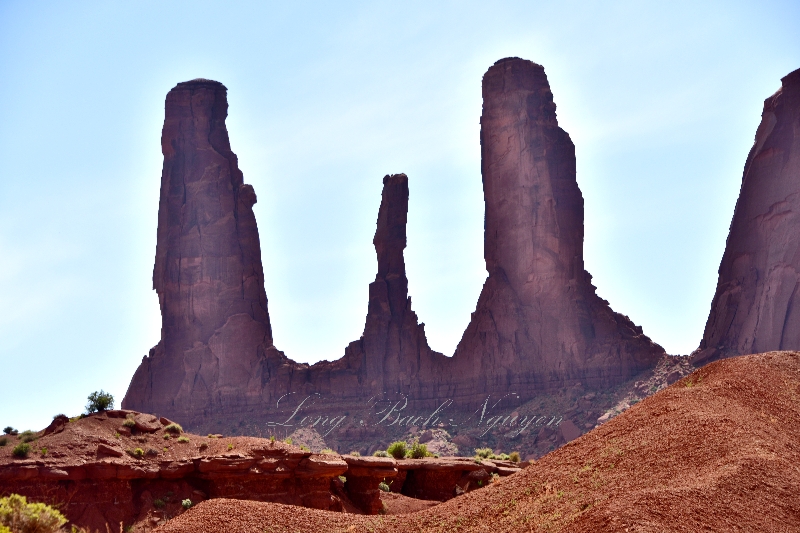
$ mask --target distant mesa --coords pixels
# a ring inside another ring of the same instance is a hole
[[[718,358],[777,350],[800,350],[800,171],[800,68],[782,78],[782,87],[765,101],[761,122],[756,132],[754,144],[746,160],[740,193],[731,224],[725,251],[720,264],[717,288],[700,346],[693,355],[694,363],[704,363]]]
[[[410,181],[405,174],[386,175],[374,238],[379,270],[370,287],[364,334],[346,348],[342,359],[308,366],[293,362],[274,346],[267,307],[258,231],[252,209],[257,197],[251,186],[244,184],[226,132],[227,103],[225,86],[204,79],[181,83],[167,94],[162,144],[164,157],[154,278],[162,313],[162,339],[136,370],[122,407],[156,413],[192,425],[215,419],[231,420],[261,416],[286,393],[319,394],[332,400],[363,401],[387,391],[401,393],[419,406],[435,406],[445,397],[466,408],[479,404],[488,395],[519,394],[520,400],[578,385],[595,390],[614,386],[655,365],[664,352],[627,317],[614,312],[596,293],[583,261],[583,198],[577,185],[574,146],[567,133],[558,126],[555,104],[543,67],[515,57],[499,61],[484,75],[481,126],[482,174],[486,209],[484,253],[488,275],[470,322],[452,358],[431,350],[409,299],[404,257]]]

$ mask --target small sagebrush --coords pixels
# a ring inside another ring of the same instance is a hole
[[[180,443],[186,443],[190,442],[190,439],[184,436],[180,436],[182,437],[178,437],[177,442]]]
[[[389,457],[389,454],[384,450],[377,450],[379,451],[375,451],[373,454],[374,457]]]
[[[386,492],[390,492],[390,488],[388,484],[383,481],[381,482],[380,482],[378,487],[381,491]]]
[[[428,452],[426,444],[420,444],[419,442],[415,442],[407,452],[406,456],[414,459],[418,459],[428,457],[432,455]]]
[[[14,457],[23,458],[27,457],[30,452],[31,447],[30,444],[23,442],[14,447],[12,451],[12,454]]]
[[[35,533],[56,533],[68,521],[60,512],[43,503],[28,503],[25,497],[12,493],[9,497],[0,498],[0,531]]]
[[[396,459],[401,459],[405,458],[408,450],[407,447],[407,443],[404,441],[395,441],[386,450],[388,454]]]
[[[164,429],[165,432],[180,435],[183,431],[182,426],[178,424],[173,422],[166,426]]]

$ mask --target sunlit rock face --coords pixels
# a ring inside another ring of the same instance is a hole
[[[725,251],[720,265],[718,284],[701,344],[694,356],[696,362],[704,362],[724,357],[777,350],[800,350],[800,237],[800,112],[800,68],[783,78],[781,88],[765,101],[761,122],[756,132],[755,141],[746,160],[740,193],[732,221]]]
[[[583,264],[583,197],[577,184],[574,146],[567,133],[558,126],[555,104],[543,67],[515,57],[498,61],[483,77],[483,110],[481,121],[482,173],[486,207],[484,252],[488,276],[471,321],[454,355],[460,371],[453,375],[453,393],[467,394],[487,391],[552,389],[578,381],[589,387],[609,386],[653,365],[663,349],[649,340],[628,318],[612,311],[607,302],[598,297]]]
[[[258,231],[252,208],[257,199],[253,188],[245,183],[235,155],[231,150],[225,123],[228,107],[225,87],[218,82],[199,79],[179,84],[167,94],[162,139],[163,165],[153,286],[158,294],[162,317],[162,339],[136,371],[123,404],[128,408],[173,414],[197,410],[222,409],[246,403],[259,396],[261,387],[260,372],[264,347],[273,344],[265,292]]]
[[[654,365],[663,351],[626,317],[616,313],[597,295],[583,264],[583,199],[576,181],[574,147],[567,133],[558,127],[553,98],[542,66],[515,57],[499,61],[484,75],[481,125],[482,171],[486,208],[484,248],[488,276],[470,322],[452,358],[429,348],[424,329],[411,307],[404,258],[410,182],[405,174],[385,175],[374,240],[378,273],[370,286],[364,334],[346,348],[343,358],[310,365],[296,363],[273,346],[264,288],[258,235],[252,208],[256,194],[244,183],[225,131],[226,91],[222,85],[202,79],[180,84],[168,94],[163,138],[164,162],[154,283],[160,299],[163,324],[162,339],[138,368],[123,404],[125,408],[154,412],[196,425],[213,418],[229,420],[262,417],[283,398],[316,395],[316,409],[336,411],[341,402],[363,403],[386,394],[404,396],[416,406],[435,408],[445,401],[467,410],[491,396],[518,395],[519,401],[579,384],[588,390],[612,386]]]

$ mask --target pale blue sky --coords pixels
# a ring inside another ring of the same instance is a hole
[[[229,88],[229,132],[247,182],[255,187],[267,292],[276,345],[298,362],[338,358],[363,329],[368,285],[377,270],[372,242],[383,174],[405,172],[410,178],[409,244],[406,253],[413,307],[425,324],[432,348],[451,354],[473,311],[485,274],[482,252],[483,207],[478,142],[482,74],[497,59],[516,55],[544,65],[555,96],[560,123],[576,144],[578,179],[586,204],[585,257],[599,294],[672,353],[688,353],[697,346],[704,326],[745,160],[759,120],[763,100],[780,87],[780,78],[800,66],[800,4],[795,1],[725,2],[213,2],[35,2],[0,0],[0,297],[1,427],[42,428],[55,413],[78,414],[91,391],[103,388],[120,400],[141,357],[159,340],[160,316],[151,283],[161,166],[160,142],[164,97],[176,83],[201,76],[221,81]]]

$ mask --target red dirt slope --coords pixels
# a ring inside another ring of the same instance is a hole
[[[699,370],[591,432],[544,457],[530,468],[501,480],[482,491],[470,492],[433,508],[401,516],[364,517],[274,504],[228,500],[208,500],[158,528],[163,533],[203,531],[207,533],[314,531],[364,532],[451,531],[470,532],[567,531],[572,532],[620,531],[637,532],[756,531],[800,531],[800,354],[793,352],[771,352],[715,362]]]

